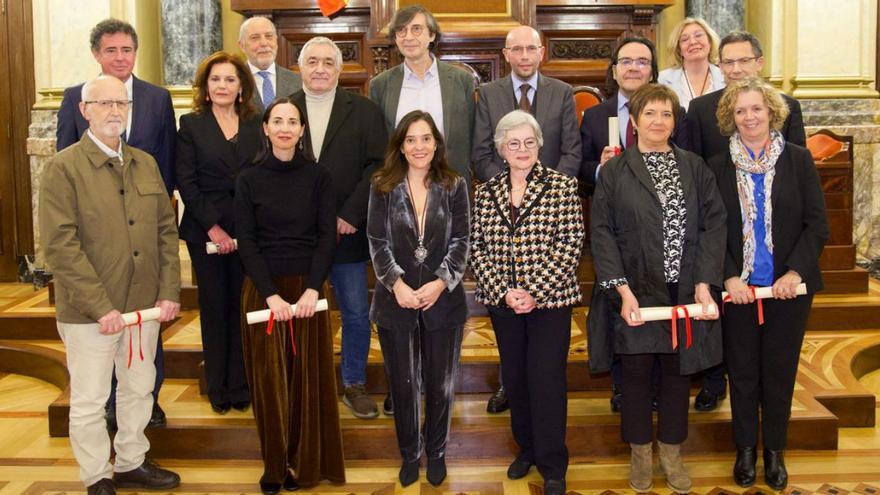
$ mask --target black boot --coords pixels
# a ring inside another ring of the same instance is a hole
[[[764,449],[763,454],[765,478],[766,484],[772,488],[778,490],[784,489],[787,485],[788,477],[786,468],[784,463],[783,450],[772,450]]]
[[[752,487],[756,481],[756,464],[757,460],[755,447],[747,447],[741,448],[737,447],[736,461],[733,470],[733,477],[736,484],[744,488]]]
[[[417,481],[419,477],[419,460],[411,462],[403,462],[399,472],[399,480],[403,488]]]

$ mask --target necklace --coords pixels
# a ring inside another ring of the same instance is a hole
[[[700,96],[704,94],[704,91],[711,71],[707,68],[706,74],[702,83],[699,89],[700,93],[695,96]],[[695,97],[694,91],[692,87],[688,76],[686,70],[682,67],[683,72],[685,76],[686,81],[689,93],[690,93],[691,99],[694,99]]]
[[[419,215],[409,177],[407,177],[408,192],[413,209],[413,212],[417,222],[416,228],[417,232],[418,245],[414,251],[414,257],[418,263],[423,263],[427,258],[428,252],[424,244],[424,235],[427,206],[427,190],[425,197],[421,215]]]

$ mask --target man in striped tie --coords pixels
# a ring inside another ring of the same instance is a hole
[[[299,75],[276,63],[277,47],[278,47],[277,32],[275,25],[268,18],[256,16],[248,19],[243,22],[240,29],[239,46],[247,58],[249,67],[254,77],[257,90],[253,97],[253,103],[262,110],[266,108],[278,96],[286,97],[301,89],[302,81]]]

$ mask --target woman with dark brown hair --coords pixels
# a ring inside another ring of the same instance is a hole
[[[240,171],[249,166],[260,149],[259,117],[250,101],[254,88],[253,79],[244,61],[238,56],[219,51],[205,58],[198,67],[194,82],[193,112],[181,117],[177,140],[176,167],[178,188],[185,207],[179,230],[181,239],[185,240],[198,282],[201,334],[208,395],[213,411],[223,415],[231,408],[246,410],[250,402],[242,358],[240,327],[240,299],[242,279],[242,266],[234,241],[233,199],[236,179]],[[217,247],[217,254],[207,255],[206,245],[209,241]]]
[[[389,143],[384,166],[374,175],[370,195],[367,228],[371,257],[377,280],[370,315],[377,326],[395,410],[395,425],[402,461],[399,478],[405,487],[418,479],[420,454],[425,451],[427,458],[427,479],[434,486],[440,485],[446,477],[445,454],[452,412],[455,376],[458,367],[463,327],[468,313],[462,281],[469,250],[469,210],[467,184],[447,163],[443,138],[429,113],[415,109],[402,118]],[[424,379],[425,419],[422,436],[419,429],[421,389]]]

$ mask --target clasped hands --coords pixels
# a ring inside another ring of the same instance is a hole
[[[402,308],[427,310],[434,305],[443,291],[447,289],[446,283],[442,279],[437,279],[426,283],[416,290],[413,289],[404,282],[400,277],[393,286],[393,292],[397,302]]]
[[[207,233],[212,243],[216,244],[218,254],[223,255],[236,251],[236,246],[233,238],[218,224],[216,224],[210,228]]]
[[[309,288],[305,290],[295,304],[295,309],[291,307],[291,304],[285,300],[278,294],[274,294],[266,299],[267,304],[275,319],[279,321],[287,321],[293,318],[309,318],[314,315],[319,293],[314,289]]]
[[[505,294],[505,303],[517,314],[525,314],[530,312],[536,307],[536,301],[526,290],[519,288],[511,289]]]

